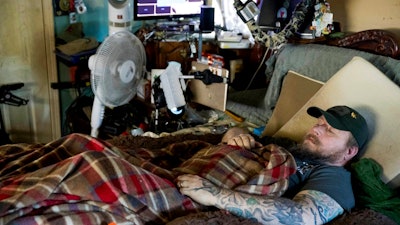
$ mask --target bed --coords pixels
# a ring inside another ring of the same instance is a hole
[[[75,133],[45,144],[17,144],[0,146],[0,224],[193,224],[257,224],[256,222],[236,217],[223,211],[201,206],[179,193],[174,182],[176,176],[182,173],[195,173],[205,177],[220,186],[246,192],[274,196],[278,196],[285,191],[285,182],[295,166],[289,156],[279,149],[260,148],[250,152],[220,144],[222,134],[209,132],[186,131],[160,137],[134,136],[120,136],[106,140],[95,139],[87,135]],[[346,213],[328,224],[395,224],[399,222],[396,208],[389,210],[387,206],[394,207],[400,206],[399,194],[380,180],[380,169],[378,164],[368,161],[362,170],[370,169],[377,176],[368,176],[368,183],[357,182],[363,187],[378,186],[386,199],[383,205],[373,204],[365,198],[363,204],[358,204],[354,211]],[[385,64],[396,64],[399,53],[396,40],[387,33],[375,30],[356,34],[334,42],[353,55],[353,50],[347,48],[354,47],[354,43],[365,42],[365,36],[374,43],[374,54],[390,48],[389,52],[375,57],[385,59]],[[270,75],[270,85],[265,95],[260,96],[261,101],[267,99],[271,101],[270,105],[263,104],[259,107],[244,105],[241,111],[251,113],[264,111],[263,118],[259,124],[265,125],[271,117],[279,99],[283,78],[287,72],[277,76],[278,66],[285,66],[279,63],[273,66],[276,74]],[[297,141],[283,136],[265,135],[265,141],[287,147]],[[275,180],[268,179],[272,171],[264,168],[265,163],[270,168],[278,168],[281,173]],[[398,74],[394,73],[389,79],[398,86]],[[276,63],[281,54],[266,63]],[[315,47],[305,46],[309,48],[330,47],[324,45]],[[223,170],[221,164],[230,165]],[[355,165],[354,172],[361,167]],[[270,93],[279,92],[276,97]],[[303,74],[308,71],[297,71]],[[240,180],[235,177],[245,177]],[[252,175],[241,176],[245,173]]]

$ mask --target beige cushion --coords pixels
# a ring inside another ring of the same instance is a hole
[[[306,113],[306,109],[311,106],[316,106],[326,109],[335,105],[347,105],[355,109],[364,115],[369,125],[370,133],[370,140],[366,147],[366,151],[363,157],[371,158],[377,161],[383,168],[383,181],[395,187],[400,187],[399,176],[400,178],[400,140],[399,136],[400,120],[400,88],[375,67],[364,59],[359,57],[355,57],[334,75],[283,127],[274,134],[275,137],[288,137],[300,142],[306,132],[317,120],[311,117]]]
[[[275,109],[272,114],[263,132],[262,136],[271,136],[283,126],[314,94],[321,88],[324,83],[308,77],[302,75],[293,71],[289,71],[285,77],[282,86],[281,92],[278,99]]]

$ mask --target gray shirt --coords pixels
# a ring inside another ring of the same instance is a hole
[[[296,194],[302,190],[314,190],[322,192],[328,195],[341,205],[342,208],[349,211],[355,206],[355,201],[351,181],[351,173],[343,167],[315,164],[301,161],[296,159],[297,167],[297,172],[289,177],[289,186],[287,191],[285,192],[284,197],[293,198]]]

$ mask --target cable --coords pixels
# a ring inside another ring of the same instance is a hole
[[[265,61],[267,56],[271,49],[272,48],[268,47],[258,67],[252,76],[251,80],[250,81],[245,89],[246,90],[248,90],[250,87],[255,78],[259,71],[262,67]]]

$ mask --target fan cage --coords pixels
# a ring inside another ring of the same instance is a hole
[[[136,94],[138,85],[143,77],[146,61],[146,57],[144,47],[140,40],[133,34],[127,31],[121,31],[106,38],[104,42],[100,46],[96,52],[94,64],[91,74],[91,79],[92,89],[96,97],[106,106],[111,108],[128,103]],[[127,60],[131,60],[134,64],[134,74],[133,78],[130,82],[126,83],[119,78],[118,71],[118,67]]]

